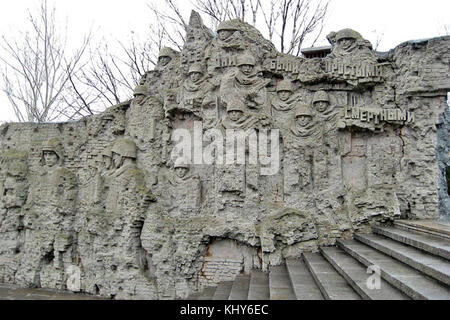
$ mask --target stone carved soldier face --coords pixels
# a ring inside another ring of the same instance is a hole
[[[170,58],[172,57],[167,56],[164,56],[160,57],[158,62],[164,67],[165,66],[169,64],[172,59]]]
[[[243,64],[245,65],[241,65],[239,68],[242,73],[247,76],[251,75],[254,69],[254,66],[253,65]]]
[[[308,115],[300,115],[296,117],[296,122],[298,126],[304,127],[308,125],[312,120],[312,117]]]
[[[43,152],[44,162],[47,167],[51,167],[55,166],[58,162],[59,161],[59,157],[54,151],[46,150],[44,151]]]
[[[182,167],[176,167],[175,169],[174,167],[175,174],[180,178],[182,178],[186,176],[189,170],[188,168]]]
[[[218,32],[218,36],[221,41],[225,41],[229,39],[235,31],[236,30],[219,30]]]
[[[242,117],[243,113],[242,111],[237,110],[233,110],[228,112],[228,116],[232,121],[236,121],[240,119]]]
[[[122,164],[122,157],[121,155],[114,152],[112,153],[113,155],[112,157],[113,167],[116,169],[120,168]]]
[[[316,110],[322,113],[326,111],[327,110],[329,106],[329,102],[325,101],[316,101],[318,102],[314,102],[314,106]]]
[[[352,38],[343,38],[338,40],[338,44],[343,50],[348,51],[352,50],[354,47],[356,43],[356,39]]]
[[[202,75],[202,73],[198,72],[192,72],[190,75],[190,77],[191,81],[195,83],[199,81],[201,79]]]
[[[277,94],[280,100],[282,101],[286,101],[291,97],[292,93],[292,92],[284,90],[283,91],[279,91]]]

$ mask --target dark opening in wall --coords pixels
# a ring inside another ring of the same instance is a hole
[[[48,264],[52,263],[55,257],[54,252],[52,249],[51,251],[47,252],[44,256],[44,261]]]

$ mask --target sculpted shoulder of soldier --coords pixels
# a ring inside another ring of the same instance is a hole
[[[136,144],[132,140],[124,138],[119,138],[121,139],[116,140],[113,145],[111,149],[112,167],[116,172],[120,169],[126,167],[132,166],[136,166],[135,162],[137,157]]]

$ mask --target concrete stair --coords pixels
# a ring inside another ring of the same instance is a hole
[[[296,300],[294,289],[291,282],[290,275],[288,269],[286,265],[282,265],[280,266],[274,266],[270,267],[269,280],[270,300]]]
[[[229,294],[228,300],[246,300],[248,299],[248,295],[250,282],[250,276],[244,275],[240,275],[236,277],[236,278],[231,289],[230,296]]]
[[[363,300],[408,300],[408,298],[401,292],[382,279],[380,279],[380,287],[374,290],[370,288],[367,284],[368,279],[370,275],[367,273],[367,268],[342,250],[338,248],[321,248],[321,252],[322,254]]]
[[[378,235],[364,235],[356,234],[355,239],[387,255],[392,257],[401,262],[441,282],[446,285],[450,285],[450,264],[447,260],[422,251],[413,247],[399,243],[393,240],[382,237]]]
[[[336,267],[326,260],[325,256],[318,253],[305,253],[303,256],[306,264],[321,293],[326,300],[361,300],[361,296],[356,292],[342,274],[338,272]],[[329,249],[335,249],[334,247]]]
[[[268,273],[253,269],[249,275],[240,275],[232,282],[224,282],[213,288],[206,288],[203,292],[190,295],[189,300],[310,300],[410,300],[450,300],[450,224],[429,221],[421,222],[400,221],[391,226],[373,226],[373,234],[355,234],[352,240],[338,240],[336,247],[321,247],[319,253],[303,253],[300,259],[287,259],[281,266],[271,266]]]
[[[450,260],[450,241],[433,235],[427,234],[421,234],[408,231],[395,227],[377,227],[373,227],[373,232],[380,235],[416,248],[427,252],[433,255],[439,256],[448,260]]]
[[[286,263],[289,274],[290,281],[295,295],[295,300],[324,300],[320,289],[316,283],[309,270],[306,264],[303,260],[295,260],[291,259],[286,261]]]
[[[221,282],[216,289],[214,294],[212,298],[212,300],[228,300],[229,297],[233,286],[234,282],[230,281],[226,282]]]
[[[248,300],[270,300],[269,276],[269,274],[258,270],[253,270],[252,269],[248,295]]]

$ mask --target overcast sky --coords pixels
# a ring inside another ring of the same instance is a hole
[[[444,34],[444,27],[450,28],[450,0],[378,0],[374,1],[362,0],[332,0],[322,40],[317,45],[328,45],[325,36],[330,32],[349,27],[358,31],[374,45],[378,36],[384,34],[378,50],[386,51],[395,47],[403,41],[433,37]],[[68,18],[69,27],[73,39],[78,41],[77,36],[85,33],[92,27],[100,33],[107,35],[113,35],[117,38],[124,39],[131,30],[137,31],[146,29],[148,24],[149,10],[146,4],[155,0],[67,0],[61,1],[49,0],[49,4],[55,1],[59,16]],[[40,2],[36,0],[18,0],[8,1],[2,0],[0,4],[0,34],[7,35],[11,30],[20,29],[26,20],[27,8],[33,8]],[[8,121],[13,119],[7,108],[8,101],[4,98],[2,93],[0,97],[0,120]],[[186,16],[189,16],[190,8],[186,7]]]

